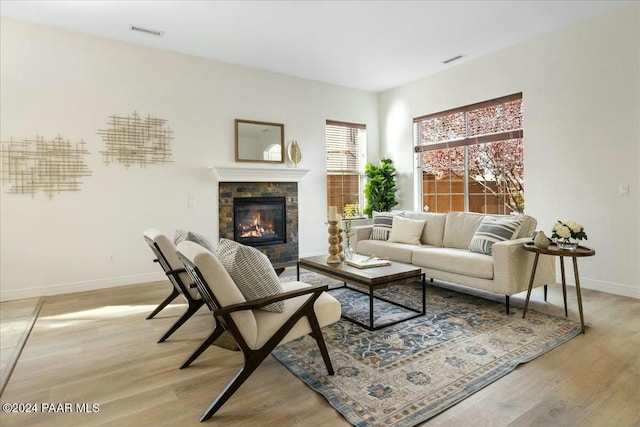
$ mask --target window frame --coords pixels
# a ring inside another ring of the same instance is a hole
[[[463,180],[464,192],[464,210],[468,211],[470,207],[470,200],[472,193],[469,188],[469,147],[484,144],[498,142],[504,142],[512,140],[520,140],[523,145],[524,133],[522,119],[520,117],[520,127],[508,130],[470,136],[469,121],[469,113],[479,109],[503,105],[515,101],[520,101],[521,109],[523,100],[522,91],[513,94],[430,114],[413,118],[413,126],[414,152],[416,156],[416,175],[417,189],[416,200],[420,200],[419,205],[423,204],[425,195],[424,190],[424,178],[423,153],[430,151],[463,147],[464,155],[464,176]],[[464,136],[459,136],[444,140],[432,142],[423,142],[421,125],[424,121],[436,118],[451,116],[461,112],[464,116]],[[524,189],[521,196],[524,207]],[[524,185],[524,169],[523,172],[523,180],[521,184]],[[452,206],[451,199],[448,206]],[[449,191],[450,198],[453,193]]]
[[[340,203],[331,202],[333,197],[335,200],[336,195],[330,193],[331,180],[330,176],[357,176],[357,182],[358,186],[357,197],[358,215],[351,217],[356,218],[363,217],[364,201],[364,186],[366,178],[364,166],[366,162],[367,136],[365,124],[331,120],[326,120],[325,125],[325,171],[327,182],[326,194],[327,204],[327,209],[332,205],[337,206],[339,214],[344,215],[344,206],[349,203],[345,202],[345,199],[350,199],[357,194],[350,192],[345,193],[344,179],[341,184]],[[339,154],[336,154],[332,164],[330,149],[335,147],[331,147],[331,144],[344,144],[344,147],[337,147],[341,150],[347,151],[347,144],[351,143],[346,139],[353,138],[353,142],[356,146],[356,150],[353,161],[343,167],[337,166]],[[330,126],[331,127],[344,129],[345,134],[352,131],[354,135],[346,137],[344,141],[331,140]]]

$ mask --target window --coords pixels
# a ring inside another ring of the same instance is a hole
[[[414,149],[419,155],[419,170],[422,186],[422,203],[425,209],[436,212],[467,211],[494,214],[505,214],[524,211],[524,148],[522,118],[522,93],[521,93],[420,117],[414,119]]]
[[[327,184],[327,206],[336,206],[339,213],[342,212],[343,216],[361,216],[363,207],[364,164],[366,145],[366,126],[362,124],[345,123],[327,120],[326,125],[326,162]]]

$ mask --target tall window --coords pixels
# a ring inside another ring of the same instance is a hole
[[[420,117],[414,119],[414,132],[415,152],[420,154],[420,172],[422,176],[422,205],[435,212],[466,211],[499,214],[524,211],[524,148],[522,118],[522,92],[500,98]]]
[[[327,184],[327,198],[328,206],[336,206],[339,213],[343,213],[347,216],[359,216],[363,209],[363,201],[364,169],[366,150],[366,126],[362,124],[355,124],[326,120],[326,162]]]

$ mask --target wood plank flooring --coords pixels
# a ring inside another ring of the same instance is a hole
[[[212,346],[189,368],[179,371],[178,366],[211,330],[212,319],[205,307],[164,343],[156,344],[157,340],[184,310],[185,305],[174,303],[152,320],[144,319],[169,291],[168,281],[143,284],[45,298],[39,316],[2,395],[1,402],[45,403],[98,404],[99,413],[0,413],[1,426],[196,426],[200,415],[241,366],[241,353]],[[434,426],[640,426],[640,300],[585,290],[583,294],[587,332],[516,370],[424,424]],[[310,389],[273,358],[269,357],[214,417],[205,424],[223,426],[349,426],[322,396]],[[563,312],[561,286],[551,286],[548,303],[542,302],[542,289],[534,290],[529,308],[562,316]],[[569,288],[569,316],[578,319],[574,288]],[[523,306],[525,294],[512,297],[513,306]]]

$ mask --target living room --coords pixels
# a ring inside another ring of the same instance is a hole
[[[299,184],[299,254],[303,256],[326,253],[326,228],[325,171],[320,160],[325,156],[325,124],[327,119],[367,124],[368,160],[375,163],[381,156],[392,158],[398,171],[400,209],[416,209],[412,118],[518,92],[523,92],[526,176],[526,212],[538,220],[538,228],[549,232],[557,219],[574,219],[584,224],[597,255],[581,262],[580,278],[584,288],[640,299],[640,198],[640,3],[628,2],[598,16],[478,58],[469,58],[459,65],[401,86],[377,92],[324,83],[134,44],[101,38],[3,17],[1,28],[1,141],[60,137],[75,144],[82,140],[90,154],[84,157],[92,175],[84,177],[80,191],[45,194],[9,194],[5,183],[0,194],[1,274],[0,302],[150,282],[164,279],[141,236],[150,225],[171,234],[177,229],[194,230],[216,242],[218,235],[218,189],[210,167],[251,167],[234,163],[233,122],[236,118],[284,123],[286,141],[298,140],[303,154],[299,168],[308,171]],[[128,167],[115,163],[106,164],[99,131],[108,127],[110,117],[136,114],[164,118],[173,133],[171,162]]]
[[[54,196],[8,194],[6,183],[2,193],[2,301],[143,282],[161,278],[149,260],[140,232],[151,225],[172,234],[175,229],[194,230],[216,241],[218,229],[217,185],[209,166],[246,166],[234,163],[233,120],[239,118],[285,123],[285,141],[298,140],[304,156],[299,168],[310,170],[300,183],[300,255],[319,254],[325,252],[325,199],[316,195],[325,191],[325,172],[316,160],[324,157],[325,120],[329,119],[367,124],[368,160],[374,162],[384,155],[393,159],[397,168],[400,208],[415,209],[411,119],[421,115],[522,91],[524,100],[526,187],[526,212],[538,219],[539,228],[549,232],[556,219],[575,219],[586,226],[590,244],[598,249],[598,257],[584,263],[581,280],[586,287],[634,297],[640,297],[638,201],[638,69],[637,2],[541,37],[465,63],[407,85],[378,93],[357,90],[65,31],[9,19],[2,24],[2,141],[61,137],[74,143],[84,139],[87,151],[86,162],[93,175],[84,178],[81,191],[61,193]],[[104,163],[104,147],[97,131],[106,127],[111,115],[126,116],[135,113],[163,118],[173,133],[173,162],[143,167]],[[627,184],[630,195],[621,197],[619,189]]]

